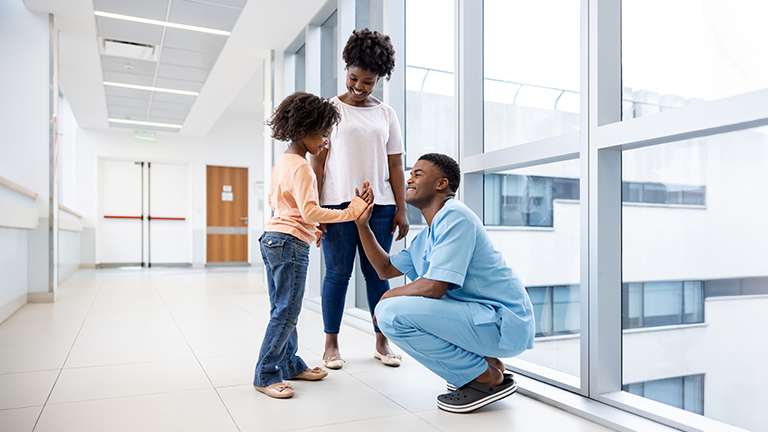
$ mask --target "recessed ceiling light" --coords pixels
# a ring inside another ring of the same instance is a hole
[[[194,31],[225,36],[229,36],[231,33],[227,31],[218,30],[188,25],[174,23],[142,18],[99,11],[95,11],[95,15],[101,17],[117,19],[154,25],[162,26],[179,29]]]
[[[129,71],[134,69],[134,65],[130,64],[131,63],[127,63],[123,66],[126,70],[130,70]]]
[[[152,91],[185,95],[193,96],[197,96],[200,94],[197,92],[187,91],[172,89],[161,88],[146,86],[127,84],[111,82],[104,82],[103,84],[107,86],[126,88],[133,89]]]
[[[113,119],[112,118],[108,119],[109,122],[125,124],[133,124],[138,125],[160,127],[181,129],[182,125],[171,124],[142,121],[129,120],[119,119]]]

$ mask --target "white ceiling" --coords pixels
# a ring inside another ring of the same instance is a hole
[[[271,49],[280,52],[287,47],[327,0],[25,0],[28,10],[54,14],[59,32],[59,59],[60,85],[72,109],[79,126],[87,128],[109,128],[108,118],[122,118],[184,125],[179,133],[186,136],[204,136],[226,110],[258,114],[262,112],[263,67]],[[160,46],[158,62],[100,55],[99,37]],[[220,36],[94,16],[96,10],[229,31],[231,36]],[[104,81],[160,87],[200,92],[199,97],[104,86]],[[112,123],[110,127],[139,127]]]

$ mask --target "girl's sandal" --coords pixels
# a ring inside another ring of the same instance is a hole
[[[291,384],[289,383],[278,382],[265,387],[261,387],[253,386],[256,390],[263,393],[268,396],[275,398],[288,398],[293,397],[295,393],[293,388]]]
[[[328,375],[328,371],[325,370],[319,367],[313,368],[308,368],[298,375],[292,379],[297,380],[315,381],[320,380],[324,378]]]

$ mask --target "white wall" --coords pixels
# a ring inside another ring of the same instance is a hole
[[[158,133],[153,142],[135,140],[133,130],[121,129],[100,130],[92,129],[76,129],[77,211],[83,214],[85,227],[97,227],[98,207],[98,159],[109,159],[190,164],[192,175],[192,212],[190,216],[193,233],[193,260],[201,265],[205,256],[206,202],[206,165],[241,167],[249,168],[249,214],[251,242],[255,241],[263,228],[262,215],[259,209],[256,183],[263,180],[262,150],[263,144],[263,134],[262,114],[226,112],[204,138],[187,138],[174,133]],[[251,256],[251,261],[260,262],[260,258]],[[96,241],[83,236],[83,242]],[[90,244],[83,244],[82,248],[90,250]]]
[[[0,6],[0,92],[2,98],[0,108],[0,175],[39,194],[37,201],[0,187],[0,202],[26,208],[35,208],[43,215],[48,215],[48,139],[49,89],[48,16],[28,11],[22,1],[1,1]],[[25,303],[28,290],[28,247],[31,229],[0,228],[0,322]]]

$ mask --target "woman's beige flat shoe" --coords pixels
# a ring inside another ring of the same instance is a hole
[[[261,387],[253,386],[256,390],[274,398],[288,398],[293,397],[295,393],[293,388],[291,384],[289,383],[278,382],[265,387]]]
[[[380,353],[376,349],[374,356],[374,358],[381,360],[383,364],[389,366],[393,367],[397,367],[401,365],[402,359],[402,355],[388,354],[385,355]]]
[[[323,364],[324,362],[325,367],[336,370],[341,369],[344,363],[346,363],[344,359],[339,356],[335,356],[327,359],[323,359]]]
[[[328,375],[328,371],[325,370],[319,367],[313,368],[308,368],[298,375],[292,379],[297,380],[315,381],[320,380],[324,378]]]

